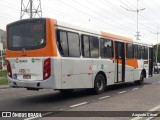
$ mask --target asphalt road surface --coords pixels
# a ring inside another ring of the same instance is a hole
[[[136,85],[133,83],[128,83],[119,85],[115,85],[107,87],[104,93],[99,95],[93,95],[92,91],[86,90],[77,90],[71,94],[63,94],[57,91],[51,90],[52,89],[47,90],[33,91],[28,91],[25,89],[10,88],[4,89],[0,89],[0,111],[42,111],[46,113],[48,117],[42,118],[44,117],[38,119],[43,120],[47,119],[50,120],[56,119],[65,120],[80,120],[84,119],[95,120],[107,119],[112,120],[126,120],[130,119],[135,120],[149,120],[153,119],[156,120],[160,119],[160,117],[138,117],[134,116],[134,117],[129,116],[127,111],[131,112],[132,111],[145,111],[143,112],[152,111],[160,111],[160,74],[155,74],[152,78],[146,79],[144,85]],[[50,117],[55,115],[53,111],[71,111],[67,113],[71,116],[69,117]],[[74,111],[90,111],[87,117],[82,116],[78,114]],[[110,117],[104,116],[110,112],[102,113],[105,111],[115,111],[115,116]],[[122,114],[122,116],[117,117],[116,116],[118,114]],[[27,120],[31,120],[33,118],[24,118]],[[78,117],[72,117],[77,114]],[[122,117],[125,115],[127,117]],[[18,118],[13,118],[16,119]]]

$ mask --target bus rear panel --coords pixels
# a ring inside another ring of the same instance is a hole
[[[7,48],[6,55],[7,61],[6,59],[9,82],[9,85],[13,87],[24,87],[29,89],[34,88],[53,88],[54,86],[54,77],[52,71],[52,66],[53,60],[52,58],[57,56],[56,49],[54,45],[56,44],[54,40],[55,35],[51,35],[49,31],[51,29],[55,29],[53,25],[52,28],[50,24],[53,24],[54,19],[52,21],[48,19],[31,19],[29,20],[23,20],[12,23],[7,26]]]

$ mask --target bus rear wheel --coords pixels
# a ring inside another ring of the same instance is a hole
[[[94,84],[94,90],[95,94],[100,94],[104,92],[105,88],[105,78],[102,74],[98,74],[95,79]]]

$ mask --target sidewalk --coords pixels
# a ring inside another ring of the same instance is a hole
[[[5,89],[9,88],[9,87],[8,83],[7,85],[0,85],[0,89]]]

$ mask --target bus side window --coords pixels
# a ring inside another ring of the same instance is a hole
[[[145,47],[145,54],[144,59],[148,59],[148,47]]]
[[[143,45],[141,50],[142,58],[143,59],[145,59],[145,47]]]
[[[80,42],[79,38],[79,34],[76,33],[68,32],[68,40],[69,52],[69,56],[72,57],[80,57],[80,45],[79,47]]]
[[[112,41],[108,39],[101,38],[100,41],[100,54],[101,58],[112,58],[113,56],[113,41]]]
[[[141,47],[142,46],[138,45],[138,52],[137,50],[138,54],[137,58],[140,59],[142,58],[141,49]]]
[[[129,43],[126,43],[126,58],[134,59],[132,58],[134,57],[133,50],[133,44]]]
[[[80,43],[79,34],[77,33],[67,31],[59,30],[58,31],[57,40],[57,44],[60,54],[65,57],[79,57],[80,55],[80,45],[79,45]]]
[[[134,45],[134,58],[137,59],[138,57],[138,45]]]
[[[69,55],[68,46],[67,36],[67,32],[63,31],[58,31],[58,40],[57,38],[58,43],[58,47],[61,55],[64,56],[68,56]]]
[[[94,58],[98,58],[99,56],[99,41],[98,37],[90,36],[90,47],[91,57]]]
[[[90,44],[89,40],[89,36],[85,35],[82,35],[82,53],[83,57],[88,57],[89,59],[90,55],[90,45],[89,42]]]

